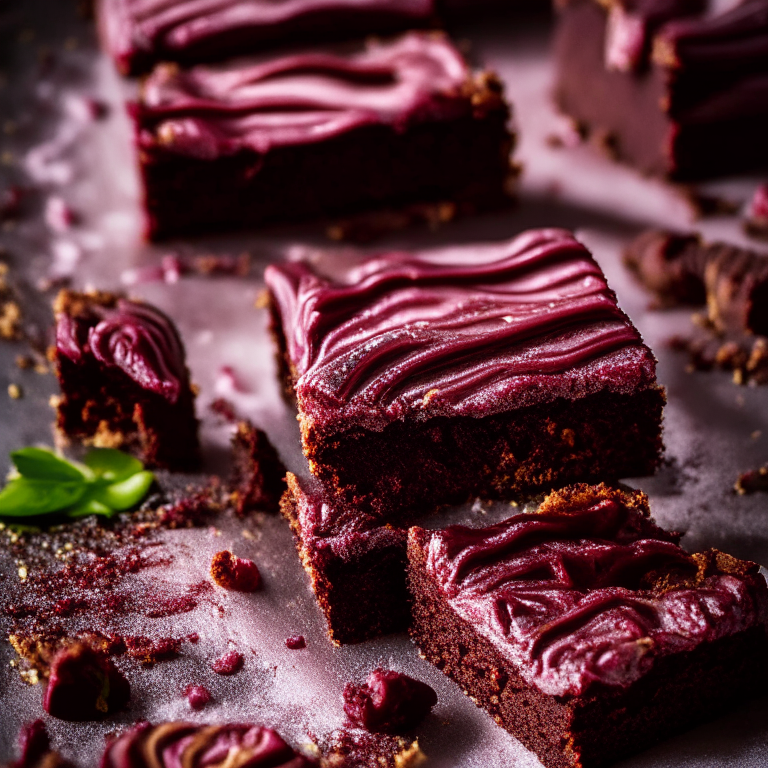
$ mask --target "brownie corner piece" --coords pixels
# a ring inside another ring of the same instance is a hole
[[[182,341],[172,321],[158,309],[148,304],[108,292],[76,292],[63,289],[54,301],[56,341],[51,353],[61,392],[55,399],[57,436],[62,443],[74,440],[99,447],[122,448],[136,453],[147,466],[186,471],[195,469],[199,461],[198,423],[195,414],[195,394],[189,378]]]
[[[714,550],[690,555],[680,548],[677,536],[659,529],[650,517],[645,495],[582,485],[548,497],[537,513],[517,515],[484,530],[454,526],[438,532],[411,527],[408,542],[408,578],[413,600],[412,635],[424,656],[460,685],[473,700],[541,759],[546,768],[594,768],[641,750],[674,733],[715,716],[759,693],[768,681],[768,588],[758,566]]]
[[[768,32],[768,0],[748,0],[718,8],[701,0],[668,0],[650,5],[618,0],[603,3],[598,0],[563,0],[559,5],[555,45],[555,99],[559,108],[619,160],[626,161],[644,172],[680,180],[691,180],[744,172],[768,166],[768,152],[764,138],[768,130],[768,83],[765,77],[765,37]]]
[[[144,80],[138,101],[131,107],[143,187],[147,234],[152,239],[193,232],[362,213],[376,210],[449,202],[467,208],[490,207],[508,199],[510,178],[515,174],[509,157],[515,144],[501,82],[490,73],[474,73],[445,35],[410,32],[394,40],[370,41],[351,52],[330,53],[311,50],[258,62],[240,61],[216,67],[200,66],[187,70],[162,63]]]
[[[267,272],[283,379],[290,380],[298,407],[303,445],[311,470],[337,504],[393,520],[403,513],[482,495],[498,498],[581,480],[628,477],[653,473],[660,459],[664,392],[655,379],[655,359],[628,318],[620,310],[602,272],[585,247],[564,230],[534,230],[506,242],[416,253],[388,253],[337,269],[331,261],[313,263],[298,261],[269,266]]]
[[[334,506],[316,482],[301,480],[289,472],[287,478],[288,488],[281,501],[281,512],[290,524],[302,564],[310,579],[312,589],[326,619],[329,637],[337,645],[360,642],[387,633],[406,629],[410,613],[407,589],[405,583],[406,555],[405,551],[406,531],[386,525],[364,514],[351,513]]]

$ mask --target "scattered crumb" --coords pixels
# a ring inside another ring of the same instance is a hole
[[[8,393],[11,399],[17,400],[23,398],[23,392],[21,388],[16,383],[12,383],[8,385]]]
[[[740,495],[750,494],[756,492],[764,492],[768,491],[768,465],[765,465],[757,470],[751,470],[741,474],[738,478],[734,486],[735,491]]]

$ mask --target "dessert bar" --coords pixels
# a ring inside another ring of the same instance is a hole
[[[102,45],[123,74],[137,74],[148,71],[157,62],[170,61],[193,64],[257,52],[276,44],[348,38],[430,25],[435,19],[435,0],[279,0],[212,0],[202,3],[197,0],[97,0],[97,12]]]
[[[555,46],[556,85],[555,94],[559,108],[606,145],[612,154],[646,172],[681,179],[691,179],[748,171],[768,165],[768,55],[768,0],[746,0],[719,12],[704,0],[663,0],[659,2],[623,0],[561,0]]]
[[[360,642],[386,633],[406,630],[410,615],[405,577],[406,565],[406,529],[384,525],[370,514],[339,511],[327,498],[317,482],[303,481],[288,473],[288,488],[281,503],[281,512],[291,525],[300,559],[310,579],[312,588],[326,619],[329,637],[337,645]]]
[[[50,351],[62,394],[56,398],[56,430],[60,441],[77,440],[100,447],[124,448],[134,451],[147,466],[190,471],[197,466],[199,449],[194,403],[195,396],[190,381],[182,342],[171,320],[155,307],[114,294],[101,292],[78,293],[66,290],[59,293],[54,305],[56,321],[56,344]]]
[[[565,230],[533,230],[503,243],[465,246],[422,253],[388,253],[334,268],[333,259],[293,261],[269,266],[266,273],[283,381],[297,402],[304,451],[312,471],[338,506],[390,520],[407,511],[463,501],[471,496],[504,497],[579,479],[628,477],[651,473],[659,462],[664,391],[656,382],[654,357],[616,302],[601,270],[585,247]]]
[[[144,82],[138,102],[131,105],[144,193],[148,237],[157,238],[216,229],[357,212],[388,206],[449,202],[470,207],[496,205],[506,199],[513,139],[507,126],[509,112],[499,81],[490,73],[473,73],[457,50],[441,35],[410,33],[392,42],[370,42],[352,53],[303,53],[255,63],[241,62],[218,68],[197,67],[187,71],[161,64]]]
[[[520,514],[483,530],[457,526],[435,532],[413,527],[408,534],[409,584],[414,600],[412,634],[424,656],[460,685],[471,698],[540,758],[546,768],[593,768],[648,746],[668,735],[716,715],[764,689],[768,674],[768,588],[758,566],[714,550],[690,555],[678,545],[678,537],[657,527],[650,517],[645,495],[579,484],[549,495],[535,514]]]

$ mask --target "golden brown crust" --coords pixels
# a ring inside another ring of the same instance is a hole
[[[611,500],[638,511],[646,518],[650,517],[649,502],[647,495],[640,491],[626,491],[608,486],[604,483],[593,485],[579,483],[551,492],[544,500],[536,511],[539,514],[562,515],[572,514],[600,501]]]

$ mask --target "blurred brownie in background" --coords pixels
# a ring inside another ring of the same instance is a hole
[[[143,83],[138,103],[131,105],[147,215],[147,233],[150,238],[330,215],[349,214],[386,206],[451,202],[472,207],[495,206],[506,199],[512,169],[509,156],[515,142],[508,126],[510,112],[500,82],[490,72],[473,72],[455,47],[441,34],[410,33],[392,42],[371,42],[352,53],[309,52],[253,63],[240,62],[219,68],[197,67],[187,71],[161,64]]]
[[[753,170],[768,165],[768,15],[768,0],[746,0],[724,11],[702,0],[561,0],[555,42],[556,77],[555,98],[560,109],[615,156],[646,173],[680,179],[695,179]]]

